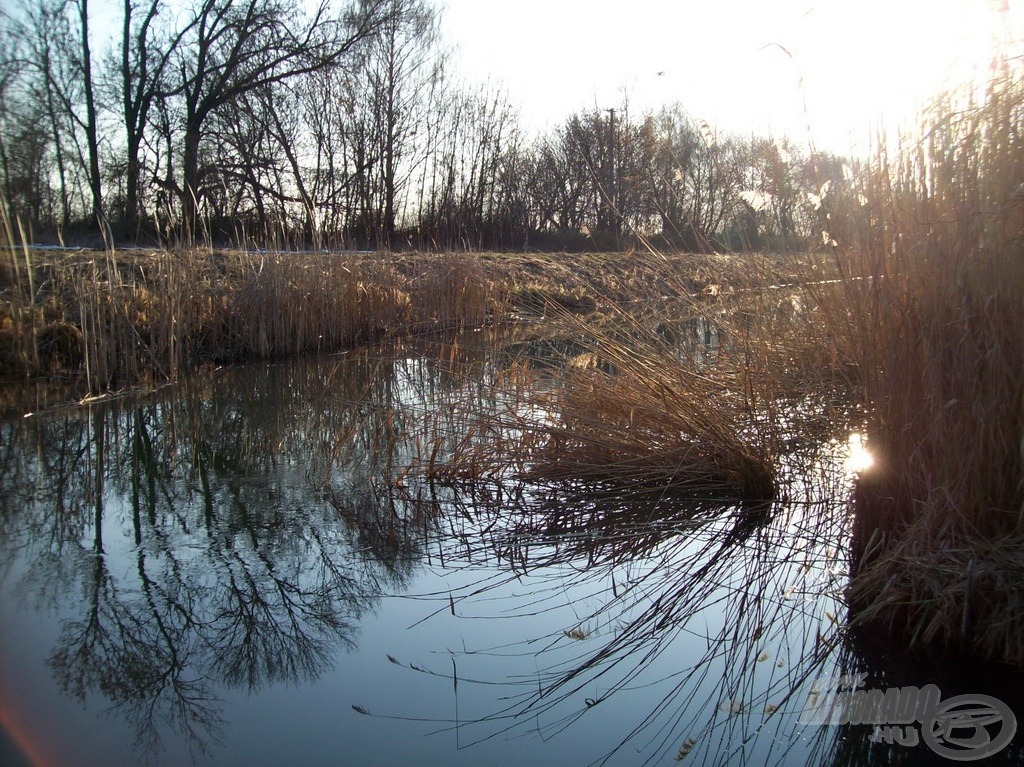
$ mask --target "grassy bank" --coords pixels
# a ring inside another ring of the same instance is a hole
[[[322,254],[266,254],[204,249],[139,251],[45,250],[14,244],[0,251],[0,379],[77,383],[94,394],[142,381],[172,379],[203,361],[230,362],[339,350],[389,337],[409,335],[431,330],[479,326],[496,319],[569,313],[606,312],[610,307],[649,302],[748,286],[750,266],[725,256],[629,254]],[[748,257],[760,261],[765,281],[787,281],[796,277],[768,258]],[[17,243],[22,239],[11,222],[3,219],[0,242]]]
[[[342,350],[390,336],[481,325],[507,310],[508,294],[473,261],[457,257],[405,258],[401,262],[342,255],[268,255],[204,250],[140,252],[47,252],[15,247],[7,251],[0,266],[0,375],[10,380],[38,378],[75,384],[94,394],[145,381],[168,380],[205,361],[219,363]]]

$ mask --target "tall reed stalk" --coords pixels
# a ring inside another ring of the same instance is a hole
[[[1005,64],[982,92],[945,98],[925,115],[923,139],[903,142],[895,156],[880,148],[860,191],[859,204],[839,225],[848,240],[839,244],[848,279],[821,304],[834,343],[855,366],[868,420],[867,431],[876,467],[862,478],[857,491],[855,549],[859,559],[849,592],[857,620],[882,624],[904,638],[966,647],[985,656],[1024,665],[1024,399],[1024,81],[1018,67]]]

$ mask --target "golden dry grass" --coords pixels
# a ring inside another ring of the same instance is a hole
[[[849,594],[859,620],[879,623],[910,640],[933,640],[1024,666],[1024,454],[1024,135],[1024,87],[1019,72],[1007,65],[982,93],[941,102],[925,118],[925,137],[905,144],[895,159],[880,151],[873,168],[865,175],[860,208],[850,212],[843,222],[848,241],[839,243],[850,272],[842,291],[823,303],[823,316],[837,349],[857,367],[876,468],[862,479],[857,491],[855,545],[859,558]]]
[[[505,313],[507,294],[468,257],[404,256],[402,261],[350,255],[296,254],[271,255],[201,250],[125,253],[116,251],[55,253],[14,245],[19,235],[5,217],[0,239],[8,243],[0,274],[0,375],[9,378],[49,377],[56,380],[80,381],[93,393],[152,379],[171,379],[202,361],[232,361],[341,350],[387,337],[437,330],[480,326]]]

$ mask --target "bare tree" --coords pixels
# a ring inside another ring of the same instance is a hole
[[[20,107],[5,127],[8,158],[18,157],[20,200],[31,221],[40,223],[51,218],[47,203],[51,188],[50,177],[56,165],[61,214],[59,223],[66,227],[71,220],[75,197],[81,192],[77,184],[87,174],[88,162],[81,144],[81,129],[86,125],[79,112],[82,100],[81,62],[76,53],[78,44],[71,24],[66,0],[44,0],[37,3],[25,2],[15,9],[16,14],[4,14],[12,35],[24,45],[24,53],[20,60],[21,67],[10,86],[11,96]],[[49,134],[45,142],[40,132],[40,125]],[[19,199],[19,194],[11,194],[12,203]],[[31,183],[26,173],[36,176]]]
[[[88,0],[75,0],[79,25],[79,70],[81,75],[85,108],[85,117],[82,123],[88,150],[88,178],[92,201],[92,216],[101,226],[105,219],[103,204],[102,181],[100,167],[98,125],[93,76],[92,57],[90,39],[89,10]]]
[[[186,42],[177,60],[178,81],[165,95],[181,97],[184,111],[181,196],[184,224],[189,234],[195,235],[199,204],[205,194],[200,152],[207,121],[214,111],[253,91],[319,70],[336,66],[357,43],[373,33],[385,19],[382,13],[382,0],[365,0],[355,12],[342,16],[332,13],[328,2],[322,2],[310,13],[284,0],[248,0],[241,2],[226,0],[203,0],[193,8]]]
[[[505,183],[512,183],[509,167],[520,151],[516,117],[503,91],[485,86],[474,89],[450,90],[441,112],[444,119],[432,128],[431,151],[421,200],[420,229],[435,245],[452,244],[468,247],[498,242],[497,225],[506,216],[502,206],[512,195],[506,195]]]
[[[124,0],[119,57],[117,61],[116,85],[120,96],[125,139],[125,197],[122,221],[129,232],[138,228],[141,213],[140,200],[143,167],[142,152],[154,105],[163,97],[169,68],[185,36],[190,33],[197,19],[193,18],[181,28],[177,30],[158,24],[160,12],[165,8],[163,0],[151,0],[141,5],[134,0]]]
[[[662,222],[662,234],[671,242],[691,250],[707,250],[716,244],[724,222],[737,203],[740,186],[740,176],[731,143],[723,138],[707,123],[693,121],[679,106],[663,109],[656,119],[657,150],[651,170],[650,181],[655,209]]]
[[[431,100],[443,75],[445,56],[439,49],[439,14],[426,0],[385,0],[384,21],[377,34],[367,39],[360,49],[357,68],[351,81],[353,117],[363,124],[349,137],[366,144],[362,149],[369,154],[358,170],[367,178],[359,179],[365,193],[358,225],[366,237],[377,236],[384,243],[392,243],[397,227],[398,207],[411,178],[420,166],[428,149],[417,137],[432,107]]]

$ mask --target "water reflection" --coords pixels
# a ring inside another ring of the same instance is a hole
[[[366,703],[375,686],[344,691],[358,711],[425,721],[461,747],[527,736],[548,750],[504,758],[505,745],[483,753],[489,763],[578,762],[548,740],[580,729],[579,743],[598,749],[581,760],[655,763],[681,756],[698,763],[836,764],[881,763],[865,729],[819,728],[808,734],[795,721],[815,676],[889,667],[859,639],[844,635],[848,474],[846,439],[809,443],[783,459],[781,503],[741,506],[636,485],[628,491],[595,483],[529,481],[514,476],[457,478],[433,470],[479,436],[477,416],[510,408],[508,378],[523,349],[464,338],[428,352],[409,348],[224,371],[147,399],[123,400],[49,418],[20,419],[0,426],[0,551],[4,597],[58,613],[61,625],[46,649],[47,669],[65,695],[88,703],[98,698],[131,728],[139,755],[156,755],[162,743],[185,741],[194,753],[219,750],[238,714],[228,701],[239,690],[255,701],[272,687],[331,678],[345,650],[388,654],[404,675],[402,711]],[[400,625],[417,639],[402,652],[360,645],[360,636],[397,593],[414,606]],[[455,760],[450,740],[435,740],[428,764]],[[703,325],[682,328],[703,346],[708,329]]]
[[[835,512],[842,453],[817,456],[837,485],[794,496],[788,503],[735,506],[656,489],[628,493],[566,483],[469,483],[449,487],[437,515],[446,527],[444,559],[447,570],[469,573],[462,586],[437,595],[437,613],[479,613],[489,601],[502,603],[501,620],[551,615],[547,633],[534,635],[523,643],[449,650],[453,661],[471,667],[477,655],[495,654],[522,669],[514,678],[451,679],[465,686],[501,684],[508,690],[497,707],[456,723],[438,720],[439,727],[459,727],[463,743],[483,742],[532,731],[547,739],[582,721],[602,717],[597,712],[623,697],[615,711],[632,710],[634,715],[598,762],[631,753],[635,763],[653,763],[685,753],[701,764],[727,764],[738,758],[766,763],[803,762],[793,723],[805,682],[830,656],[840,634],[838,618],[845,568],[838,542],[844,537],[845,517]],[[630,702],[642,688],[645,709],[635,710]],[[515,603],[508,595],[518,588],[530,597]],[[755,734],[765,728],[776,734],[758,739]],[[494,577],[499,563],[508,576]]]
[[[328,670],[337,648],[356,644],[359,618],[387,590],[401,590],[416,560],[421,537],[394,523],[394,506],[382,505],[374,489],[376,452],[367,450],[362,461],[334,470],[348,481],[349,493],[323,486],[338,435],[359,429],[363,444],[377,444],[389,428],[389,403],[399,397],[401,360],[366,359],[273,366],[215,377],[156,400],[91,408],[87,414],[17,421],[0,430],[0,494],[4,499],[0,561],[25,563],[16,587],[22,597],[41,605],[74,606],[73,616],[65,619],[48,662],[63,691],[82,700],[99,692],[132,727],[142,751],[157,750],[166,727],[184,737],[200,752],[219,739],[223,725],[218,687],[241,688],[254,693],[266,684],[310,681]]]

